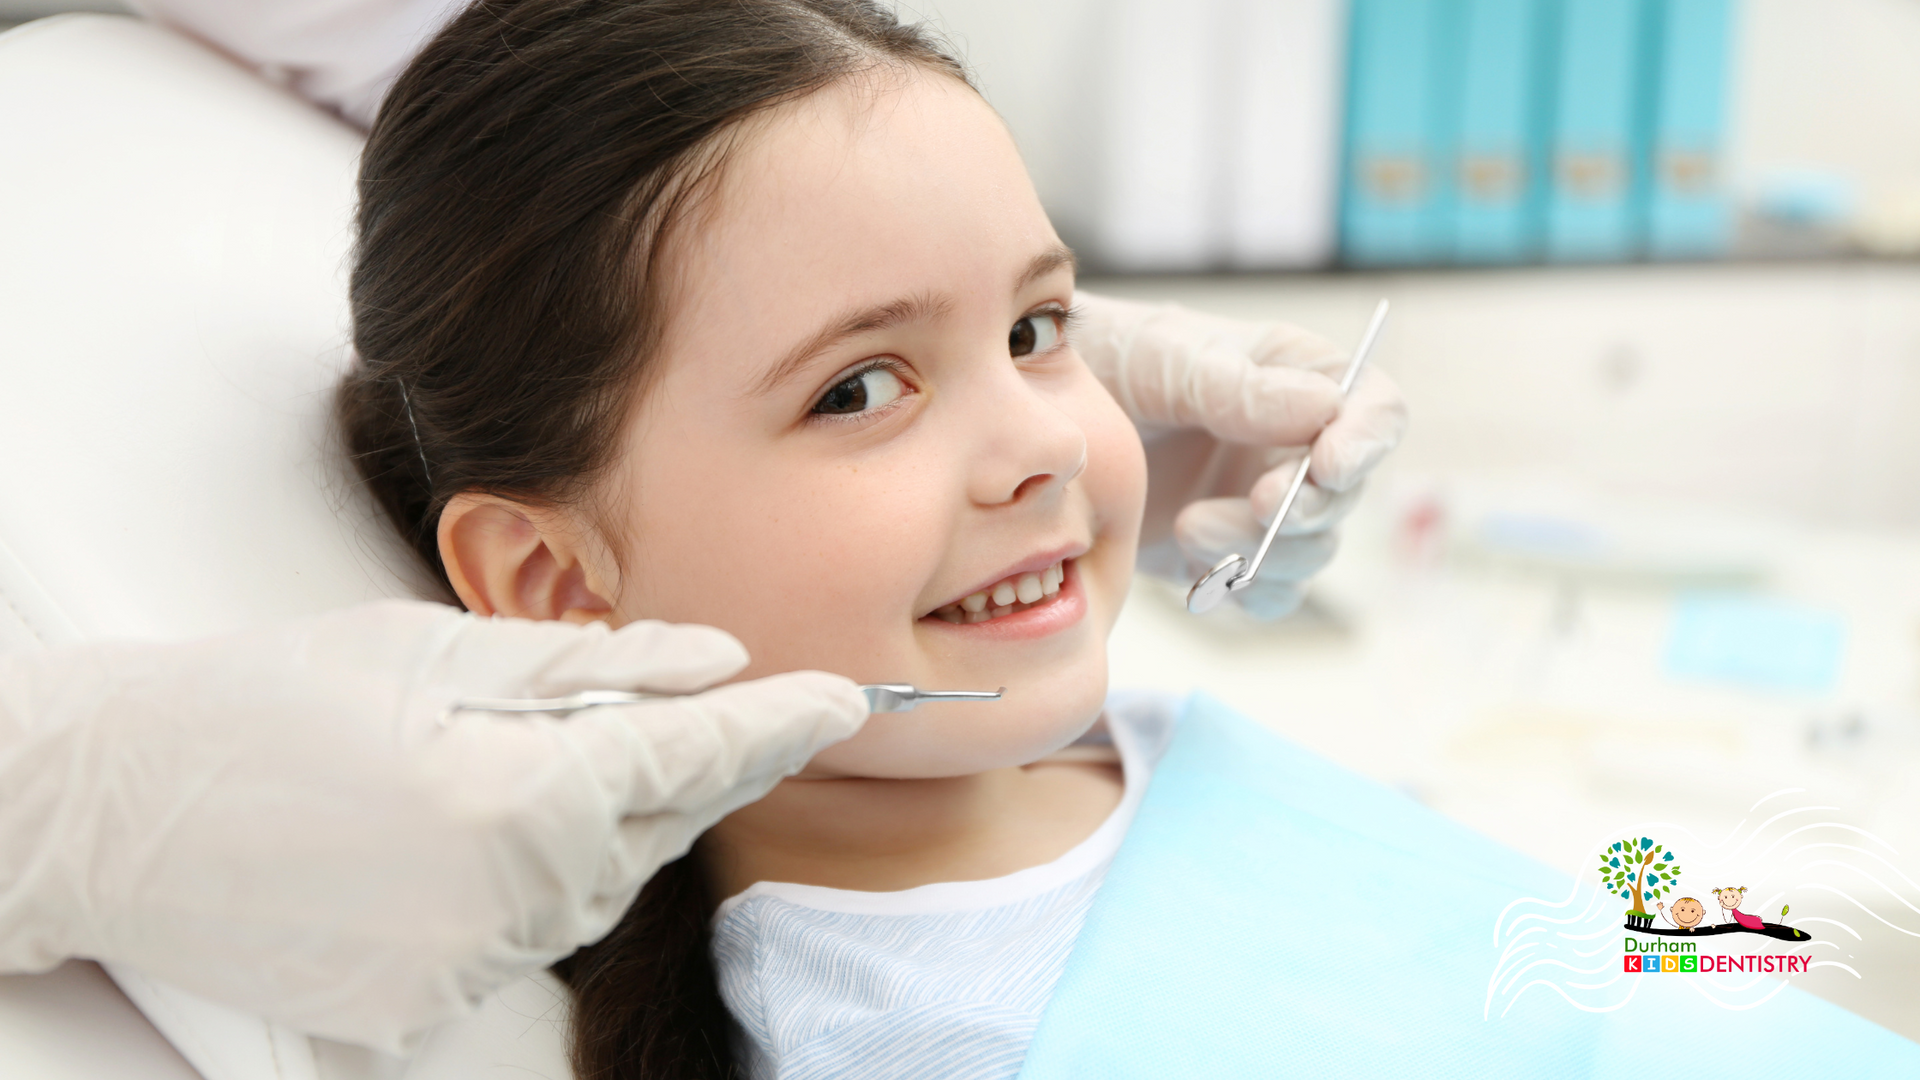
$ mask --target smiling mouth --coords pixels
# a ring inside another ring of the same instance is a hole
[[[928,616],[953,624],[973,624],[986,622],[1048,604],[1058,599],[1064,581],[1066,564],[1072,560],[1061,560],[1039,571],[1011,576],[988,588],[937,609]]]

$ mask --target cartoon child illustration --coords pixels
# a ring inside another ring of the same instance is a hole
[[[1758,917],[1738,910],[1747,890],[1745,886],[1716,888],[1715,893],[1723,913],[1722,923],[1729,918],[1748,929],[1761,931],[1765,926],[1764,921]]]
[[[1663,902],[1657,905],[1662,917],[1677,928],[1691,932],[1701,923],[1706,914],[1704,906],[1698,899],[1690,897],[1680,897],[1670,909]]]

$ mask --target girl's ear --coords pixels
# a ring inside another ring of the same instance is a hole
[[[534,508],[494,495],[470,491],[454,496],[440,515],[437,534],[438,547],[451,584],[462,603],[476,614],[574,622],[609,621],[612,613],[608,575],[589,536],[563,512]]]

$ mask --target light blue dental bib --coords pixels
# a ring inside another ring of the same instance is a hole
[[[1626,1009],[1584,1013],[1549,991],[1522,995],[1506,1016],[1484,1019],[1495,919],[1518,897],[1566,895],[1565,878],[1374,783],[1312,755],[1201,695],[1190,701],[1041,1020],[1020,1075],[1026,1080],[1078,1077],[1617,1077],[1690,1073],[1738,1077],[1920,1077],[1920,1046],[1791,986],[1758,1008],[1730,1012],[1707,1003],[1675,976],[1647,975]]]

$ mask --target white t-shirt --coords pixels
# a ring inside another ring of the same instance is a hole
[[[744,1031],[740,1049],[755,1080],[825,1077],[976,1078],[1014,1077],[1093,899],[1171,736],[1177,701],[1157,695],[1129,694],[1109,698],[1104,725],[1121,760],[1126,785],[1121,802],[1094,834],[1052,862],[989,880],[938,883],[895,892],[865,892],[774,882],[760,882],[721,904],[714,918],[713,956],[722,996]]]

